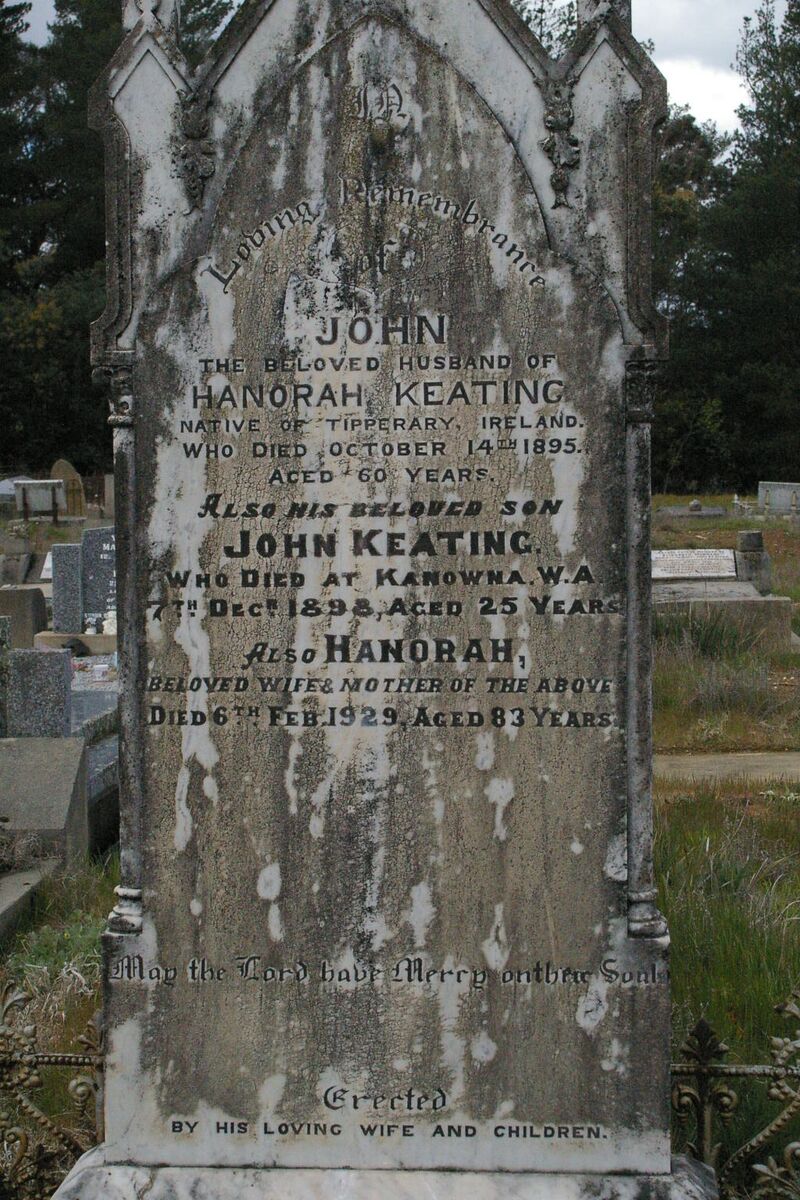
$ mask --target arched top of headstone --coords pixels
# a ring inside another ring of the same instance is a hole
[[[605,17],[613,12],[630,30],[632,18],[632,0],[578,0],[578,21],[580,25]]]

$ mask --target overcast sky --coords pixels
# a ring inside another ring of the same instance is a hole
[[[735,110],[745,97],[736,74],[732,69],[743,18],[756,10],[758,0],[634,0],[634,32],[642,40],[652,39],[656,48],[656,61],[668,80],[672,101],[688,105],[700,121],[711,119],[724,129],[732,129],[736,123]],[[53,14],[52,0],[33,0],[30,35],[37,43],[46,40],[46,27]],[[778,0],[779,15],[785,10],[785,0]]]

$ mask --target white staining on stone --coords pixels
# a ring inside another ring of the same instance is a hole
[[[628,1075],[630,1054],[629,1047],[622,1044],[617,1038],[612,1038],[609,1053],[600,1063],[601,1069],[607,1073],[614,1073],[624,1078]]]
[[[298,811],[299,792],[298,787],[298,766],[302,756],[302,738],[298,731],[292,731],[292,737],[287,758],[287,766],[284,775],[284,782],[289,803],[289,814],[296,817]]]
[[[495,816],[493,836],[500,841],[506,841],[508,834],[508,830],[504,822],[505,810],[514,798],[514,782],[512,778],[504,778],[494,777],[484,791],[490,803],[495,806]]]
[[[272,862],[260,872],[257,883],[257,894],[262,900],[273,901],[277,899],[280,894],[282,885],[281,869],[278,862]]]
[[[609,844],[604,866],[604,872],[607,877],[617,882],[625,882],[627,878],[627,834],[623,832],[613,838]]]
[[[190,902],[189,908],[191,913],[195,918],[199,918],[203,912],[203,906],[200,900],[195,897]]]
[[[465,1085],[465,1063],[466,1041],[458,1033],[461,1000],[465,984],[460,984],[448,977],[437,989],[437,999],[440,1017],[440,1032],[441,1064],[450,1077],[450,1084],[446,1089],[452,1106],[463,1096]],[[445,971],[454,971],[458,965],[451,956],[447,956],[443,965]]]
[[[570,846],[570,850],[575,856],[579,856],[583,854],[585,849],[584,845],[576,838],[574,838]]]
[[[412,927],[415,949],[421,949],[425,947],[428,930],[436,914],[436,910],[433,904],[429,884],[424,881],[411,889],[411,906],[403,915],[403,920]]]
[[[283,1074],[277,1073],[266,1078],[259,1090],[258,1099],[263,1118],[274,1116],[279,1110],[287,1084],[287,1077]]]
[[[586,992],[579,1002],[576,1014],[576,1022],[590,1037],[594,1035],[609,1011],[609,1001],[608,996],[610,979],[600,971],[592,976]],[[607,957],[612,958],[624,952],[627,940],[627,919],[623,917],[610,920],[608,929],[609,943]]]
[[[483,732],[478,734],[476,738],[477,748],[474,761],[477,769],[481,771],[488,771],[493,768],[495,760],[494,735],[490,732]]]
[[[496,1044],[484,1029],[471,1040],[470,1049],[474,1062],[481,1064],[487,1064],[495,1058],[498,1049]]]
[[[510,952],[504,921],[504,905],[502,903],[495,905],[494,920],[488,937],[482,944],[482,950],[488,966],[493,970],[500,971],[504,969],[508,961]]]
[[[282,942],[284,937],[284,929],[280,909],[278,903],[272,903],[269,908],[267,926],[270,939],[274,942]]]

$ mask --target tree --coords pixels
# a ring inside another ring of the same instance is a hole
[[[559,56],[566,50],[574,36],[577,28],[577,14],[575,0],[570,0],[566,3],[560,3],[556,0],[511,0],[513,7],[534,32],[547,51],[552,55]]]
[[[30,3],[3,3],[0,9],[0,287],[17,287],[16,265],[36,251],[41,241],[41,232],[31,218],[31,205],[37,194],[36,174],[34,165],[36,145],[34,122],[40,98],[36,77],[38,50],[24,41]]]
[[[668,311],[673,319],[673,354],[659,418],[669,405],[683,404],[684,415],[718,414],[718,443],[708,444],[709,423],[705,421],[705,458],[683,479],[715,476],[740,489],[754,485],[761,478],[795,478],[800,454],[800,346],[796,333],[800,320],[800,157],[797,90],[800,83],[800,0],[790,0],[782,26],[777,27],[772,0],[763,0],[754,20],[746,22],[737,62],[751,97],[739,112],[743,128],[735,137],[727,174],[710,175],[712,186],[696,207],[696,232],[686,234],[678,268],[670,277]],[[670,448],[664,444],[668,421],[656,428],[657,464],[667,462]]]

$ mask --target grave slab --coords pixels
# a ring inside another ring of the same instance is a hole
[[[0,938],[5,938],[31,910],[37,893],[42,884],[55,870],[58,864],[58,859],[44,859],[32,868],[21,871],[13,871],[0,876]]]
[[[706,579],[711,580],[737,579],[736,556],[734,550],[697,549],[652,551],[652,577],[654,581]]]
[[[89,841],[87,806],[85,750],[81,739],[39,737],[11,738],[0,740],[0,816],[4,816],[3,830],[14,833],[34,833],[46,849],[51,849],[68,863],[87,853]]]
[[[753,639],[756,647],[767,653],[790,653],[791,648],[793,604],[790,598],[774,596],[762,596],[753,584],[745,581],[688,581],[654,584],[653,597],[656,612],[663,615],[672,615],[688,620],[723,620]]]
[[[47,611],[44,593],[40,587],[1,587],[0,592],[0,615],[11,618],[11,629],[12,649],[29,649],[33,647],[35,635],[47,628]]]

